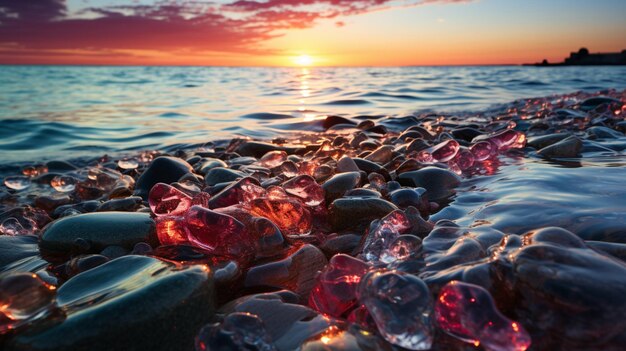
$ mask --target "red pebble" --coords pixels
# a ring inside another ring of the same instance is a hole
[[[321,271],[316,280],[316,285],[312,290],[309,299],[309,305],[318,311],[336,317],[340,317],[354,306],[356,302],[356,290],[361,278],[370,268],[368,264],[360,260],[344,254],[338,254],[332,257],[328,265]]]
[[[162,245],[174,245],[187,242],[188,233],[185,224],[184,218],[180,216],[170,216],[161,216],[156,218],[156,230],[159,241]]]
[[[149,204],[152,211],[156,216],[171,215],[179,215],[184,213],[191,206],[192,198],[176,188],[164,183],[158,183],[151,188],[149,195]]]
[[[286,193],[302,200],[307,206],[316,206],[322,203],[324,199],[324,191],[320,185],[316,182],[314,178],[308,175],[300,175],[286,182],[282,186]]]
[[[266,195],[266,190],[259,186],[259,182],[255,179],[251,177],[245,177],[228,186],[209,200],[209,207],[213,209],[218,208],[226,207],[234,205],[247,203],[253,199]]]
[[[192,206],[186,214],[185,217],[189,241],[198,246],[207,250],[216,255],[240,257],[243,259],[253,253],[254,245],[248,232],[242,223],[231,216],[219,213],[200,206]]]
[[[458,281],[452,281],[444,286],[440,292],[435,309],[436,319],[440,327],[450,335],[466,342],[472,343],[477,346],[481,344],[488,350],[509,351],[522,351],[528,349],[531,343],[531,338],[522,325],[507,318],[498,311],[489,292],[483,288],[479,286]]]
[[[287,236],[294,235],[303,235],[308,234],[311,230],[312,224],[312,220],[310,212],[306,207],[296,200],[285,198],[260,198],[250,201],[250,209],[252,213],[258,216],[267,218],[277,225],[283,234]]]

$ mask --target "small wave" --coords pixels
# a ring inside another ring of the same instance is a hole
[[[252,113],[241,116],[241,118],[249,119],[266,120],[271,120],[282,119],[293,118],[293,116],[284,114],[270,113],[265,113],[261,112],[263,113]]]
[[[370,93],[366,93],[359,95],[362,97],[375,97],[392,98],[396,99],[413,100],[421,100],[422,98],[416,96],[405,94],[400,94],[398,95],[385,93],[377,92],[368,92]]]
[[[338,105],[362,105],[371,104],[371,102],[367,100],[359,99],[346,99],[342,100],[336,100],[323,103],[323,105],[333,105],[331,106]]]

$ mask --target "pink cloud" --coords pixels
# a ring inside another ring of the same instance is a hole
[[[344,26],[339,17],[354,15],[396,6],[393,0],[275,0],[262,1],[240,0],[220,5],[212,2],[192,1],[182,3],[163,1],[153,6],[137,5],[89,8],[80,15],[90,14],[89,18],[68,16],[65,0],[0,0],[0,62],[13,62],[17,51],[21,57],[28,52],[32,53],[65,50],[92,50],[96,52],[109,52],[117,50],[149,50],[175,52],[179,50],[189,52],[270,53],[260,43],[283,34],[286,30],[308,28],[325,19],[336,19],[337,26]],[[436,2],[441,3],[458,2],[464,0],[417,0],[408,2],[411,6]]]

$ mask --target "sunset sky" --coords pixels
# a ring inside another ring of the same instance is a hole
[[[584,46],[595,52],[620,51],[626,48],[626,0],[299,0],[233,0],[199,1],[127,0],[0,0],[0,63],[31,64],[88,64],[278,66],[306,65],[337,66],[455,65],[524,63],[543,60],[560,61],[572,51]]]

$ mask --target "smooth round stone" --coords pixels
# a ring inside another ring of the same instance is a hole
[[[88,253],[98,253],[106,247],[111,245],[120,246],[128,250],[132,250],[135,244],[141,242],[146,242],[154,247],[158,246],[158,240],[156,236],[155,223],[147,213],[118,212],[97,212],[61,218],[45,227],[42,233],[39,245],[42,252],[55,256],[69,256],[76,248],[75,244],[78,238],[89,243]]]
[[[369,174],[375,172],[380,174],[384,176],[387,181],[391,180],[388,171],[382,166],[375,162],[366,159],[358,158],[353,159],[359,169]]]
[[[611,104],[611,103],[622,105],[621,101],[617,99],[609,97],[602,96],[598,96],[596,97],[588,98],[580,104],[580,109],[584,111],[590,111],[596,108],[601,105],[606,104]]]
[[[134,195],[140,196],[146,201],[151,188],[158,183],[163,183],[170,184],[179,180],[183,176],[192,171],[192,167],[185,161],[178,158],[166,156],[160,156],[153,160],[145,171],[144,171],[136,182]]]
[[[48,170],[48,172],[54,173],[55,172],[63,173],[77,170],[77,167],[70,163],[69,162],[54,160],[55,161],[50,161],[45,164]]]
[[[548,158],[570,158],[579,156],[583,145],[582,140],[575,136],[571,136],[561,141],[541,149],[537,153],[542,156]]]
[[[422,200],[422,194],[426,191],[422,187],[420,192],[418,189],[401,188],[393,191],[389,194],[389,198],[391,202],[400,208],[406,208],[412,206],[419,208],[421,204]]]
[[[337,173],[354,172],[359,172],[359,169],[353,159],[347,156],[342,156],[337,162]]]
[[[330,220],[332,225],[335,230],[340,230],[350,228],[366,228],[372,220],[381,218],[393,211],[398,209],[395,205],[385,200],[379,198],[369,197],[355,198],[357,197],[349,197],[335,200],[330,207]]]
[[[538,150],[556,143],[567,138],[567,137],[571,136],[571,133],[554,133],[556,134],[551,134],[539,136],[532,137],[527,140],[527,145],[532,147]]]
[[[220,309],[221,313],[244,312],[254,314],[262,320],[266,329],[278,350],[285,351],[298,349],[302,342],[318,334],[333,324],[333,320],[305,306],[297,304],[298,296],[289,291],[283,291],[245,296],[230,302]]]
[[[371,197],[380,198],[381,196],[380,192],[377,191],[372,189],[358,188],[349,191],[345,193],[344,197]]]
[[[204,175],[209,171],[214,168],[219,167],[227,167],[227,164],[223,161],[219,159],[211,158],[207,158],[202,160],[203,161],[197,164],[199,165],[195,168],[200,174]]]
[[[482,134],[482,132],[474,128],[467,127],[463,127],[461,128],[457,128],[452,130],[451,132],[455,139],[459,139],[470,142],[476,137]]]
[[[461,178],[451,171],[435,167],[427,167],[422,169],[400,174],[398,180],[401,184],[406,186],[421,187],[426,189],[430,201],[439,202],[447,199],[455,193],[454,189],[460,184]]]
[[[281,260],[276,261],[251,267],[248,271],[244,280],[244,286],[248,288],[255,287],[271,287],[279,289],[285,289],[293,291],[301,296],[304,302],[306,301],[311,290],[315,284],[315,277],[319,271],[325,267],[328,262],[324,254],[316,247],[312,245],[305,244]]]
[[[40,258],[37,244],[38,240],[37,236],[30,235],[10,236],[6,235],[0,235],[0,273],[15,272],[36,272],[47,267],[48,263]]]
[[[586,130],[586,134],[591,138],[606,139],[615,139],[623,137],[625,135],[617,131],[606,127],[596,126],[590,128]]]
[[[238,146],[236,150],[237,154],[244,156],[250,156],[260,158],[270,151],[284,151],[289,154],[293,153],[302,148],[294,147],[285,147],[274,144],[262,142],[254,141],[247,141]]]
[[[109,200],[99,205],[96,211],[99,212],[116,211],[120,211],[129,212],[134,211],[140,207],[143,201],[142,197],[134,196],[130,196],[132,197],[121,198]]]
[[[224,183],[232,182],[240,178],[246,177],[246,174],[240,171],[234,170],[228,168],[220,167],[215,167],[208,171],[205,176],[205,184],[209,186],[213,186],[217,184]]]
[[[328,129],[336,125],[349,125],[355,127],[356,123],[353,121],[343,117],[331,115],[332,116],[327,116],[323,123],[323,127],[324,129]]]
[[[346,172],[344,173],[336,174],[325,182],[322,186],[325,193],[325,198],[327,203],[330,203],[334,200],[343,196],[347,192],[357,187],[359,183],[362,175],[358,172]]]
[[[150,257],[130,255],[116,259],[73,277],[57,290],[57,303],[68,313],[65,319],[42,328],[29,330],[8,341],[3,350],[150,350],[193,350],[193,339],[200,327],[208,322],[214,313],[214,287],[210,272],[205,266],[192,266],[184,268]]]

